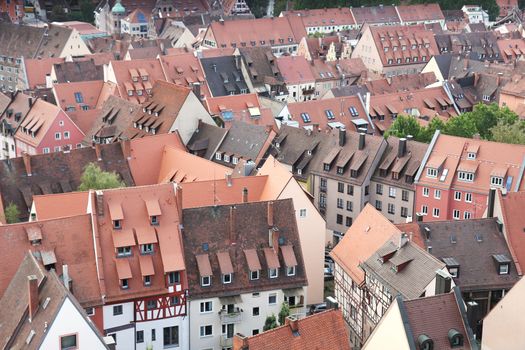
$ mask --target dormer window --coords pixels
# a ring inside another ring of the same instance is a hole
[[[120,229],[122,228],[121,224],[121,220],[113,220],[113,228],[116,229]]]
[[[201,279],[201,286],[210,286],[211,284],[211,276],[202,276]]]
[[[232,282],[232,274],[230,273],[228,274],[223,274],[222,276],[222,280],[223,284],[228,284]]]
[[[455,329],[450,329],[448,332],[448,337],[451,348],[462,347],[464,342],[463,340],[463,336],[460,332]]]
[[[326,163],[325,162],[323,167],[324,171],[330,171],[330,164]]]
[[[278,269],[276,268],[270,268],[268,274],[270,279],[277,278],[278,276]]]
[[[230,156],[226,154],[224,156],[224,160],[223,158],[224,162],[225,162],[229,163],[230,161]]]
[[[218,160],[222,160],[222,153],[220,152],[216,152],[215,159]]]
[[[287,274],[287,276],[295,276],[296,271],[296,267],[295,266],[291,266],[286,268]]]
[[[474,173],[470,172],[460,171],[458,173],[458,179],[462,181],[469,182],[473,182],[474,180]]]
[[[153,244],[149,243],[150,244],[145,244],[141,245],[141,254],[149,254],[153,253]]]
[[[491,177],[490,181],[492,186],[496,186],[500,187],[503,186],[503,179],[502,177],[492,176]]]
[[[499,270],[498,272],[500,275],[504,275],[509,274],[509,264],[503,264],[499,265]]]
[[[151,284],[151,276],[147,275],[149,276],[144,276],[143,282],[145,286],[150,286]]]
[[[508,275],[510,272],[510,259],[504,254],[496,254],[492,256],[496,264],[498,274],[501,275]]]
[[[257,271],[250,271],[250,280],[258,280],[259,278],[259,270],[255,270]]]
[[[177,284],[180,283],[180,272],[177,271],[173,272],[173,271],[168,273],[168,284],[171,285]]]
[[[121,288],[123,289],[127,289],[129,288],[129,284],[128,279],[122,279],[121,282]]]
[[[155,215],[150,217],[150,221],[151,225],[158,225],[159,223],[158,218],[159,217]]]
[[[438,169],[432,168],[427,168],[427,177],[431,177],[433,178],[437,177],[438,173]]]
[[[118,247],[117,250],[117,256],[120,257],[131,256],[131,247],[127,246],[128,247]]]
[[[468,152],[467,155],[467,159],[470,160],[475,160],[476,158],[476,153],[472,152]]]
[[[337,167],[337,172],[339,175],[343,175],[344,171],[344,168],[342,167]]]

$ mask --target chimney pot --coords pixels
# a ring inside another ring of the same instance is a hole
[[[295,317],[291,316],[287,316],[285,320],[285,324],[289,326],[292,332],[298,332],[298,321]]]
[[[406,152],[406,138],[401,138],[399,139],[398,152],[398,157],[400,158],[404,156],[405,156]]]
[[[268,202],[267,207],[267,222],[269,227],[273,227],[274,225],[273,208],[273,202]]]
[[[359,150],[363,150],[365,147],[365,140],[366,134],[362,132],[360,133],[359,134],[359,143],[358,148]]]
[[[340,127],[342,128],[339,128],[339,145],[340,147],[344,147],[346,142],[346,129],[344,127]]]
[[[38,288],[38,279],[36,275],[29,275],[28,278],[28,295],[29,319],[31,323],[35,316],[38,308],[39,301]]]
[[[248,201],[248,188],[244,187],[242,193],[242,201],[243,203],[247,203]]]

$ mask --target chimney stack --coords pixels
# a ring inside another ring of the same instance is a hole
[[[404,233],[401,233],[399,240],[399,244],[398,248],[400,249],[406,245],[406,244],[409,240],[407,234],[403,232]]]
[[[100,216],[104,216],[104,204],[103,197],[104,199],[103,191],[99,190],[97,190],[96,192],[95,190],[96,203],[96,207],[97,215]]]
[[[285,324],[289,326],[292,332],[298,332],[298,321],[295,317],[291,316],[287,316],[285,320]]]
[[[176,184],[175,187],[176,199],[178,215],[179,215],[179,222],[182,226],[183,222],[183,209],[182,211],[183,205],[183,195],[182,188],[180,184]]]
[[[346,129],[344,127],[340,127],[339,130],[339,145],[340,147],[344,147],[346,142]]]
[[[248,201],[248,188],[244,187],[242,193],[242,203],[247,203]]]
[[[232,175],[228,173],[227,174],[226,172],[225,177],[227,184],[227,186],[230,187],[232,186]]]
[[[414,140],[413,139],[413,135],[406,135],[407,142],[408,141]]]
[[[29,275],[28,277],[27,275],[28,281],[28,299],[29,317],[29,321],[32,322],[36,313],[39,304],[38,285],[38,279],[36,275]]]
[[[236,333],[234,336],[233,341],[233,350],[247,350],[248,348],[248,341],[247,337],[240,333]]]
[[[22,156],[27,176],[32,176],[31,161],[31,157],[26,151],[22,152]]]
[[[28,104],[30,110],[33,104],[33,98],[31,97],[28,98]]]
[[[274,226],[273,209],[273,202],[269,201],[267,205],[267,221],[268,225],[270,228]]]
[[[405,138],[401,138],[399,139],[398,152],[398,157],[401,158],[405,156],[406,152],[406,145],[407,139]]]
[[[496,193],[496,189],[492,188],[489,191],[488,201],[487,214],[487,218],[493,218],[494,216],[494,209]]]
[[[278,255],[279,251],[279,229],[276,227],[270,229],[270,239],[269,243],[270,247],[272,247],[275,253]]]
[[[130,140],[127,138],[125,138],[121,140],[121,146],[123,155],[127,160],[131,159],[131,147]]]
[[[68,265],[64,264],[63,266],[62,264],[62,273],[63,283],[66,288],[69,292],[70,289],[70,285],[69,284],[70,280],[69,276]]]
[[[196,82],[192,84],[192,88],[193,92],[200,101],[201,99],[201,84],[198,82]]]
[[[95,143],[95,150],[97,161],[101,161],[102,160],[101,149],[101,145],[97,143]]]
[[[235,238],[235,206],[231,206],[230,208],[229,219],[229,236],[230,244],[234,245],[236,241]]]
[[[365,140],[366,134],[362,132],[360,133],[359,134],[359,141],[358,148],[359,150],[363,150],[365,147]]]

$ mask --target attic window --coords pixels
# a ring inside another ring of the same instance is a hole
[[[497,266],[497,270],[499,275],[508,275],[510,270],[510,259],[504,254],[496,254],[492,256]]]
[[[453,348],[459,347],[463,346],[464,341],[463,340],[463,336],[458,330],[451,328],[448,332],[448,337],[450,345]]]
[[[230,273],[228,274],[223,274],[222,276],[222,280],[223,284],[228,284],[232,282],[232,274]]]
[[[308,113],[301,113],[301,117],[304,123],[308,123],[311,122],[311,119]]]
[[[491,181],[490,181],[492,186],[499,186],[499,187],[503,185],[503,177],[491,176]]]
[[[467,155],[467,159],[470,160],[475,160],[476,158],[476,153],[472,152],[468,152]]]
[[[121,220],[114,220],[113,223],[113,228],[116,229],[120,229],[122,228],[121,224]]]
[[[159,224],[158,217],[155,215],[150,217],[151,221],[150,220],[151,225],[157,225]]]
[[[202,276],[201,279],[201,286],[209,286],[211,283],[211,277],[209,276]]]
[[[121,282],[121,288],[123,289],[127,289],[129,288],[129,284],[128,279],[122,279]]]

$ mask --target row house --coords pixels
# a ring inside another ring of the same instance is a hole
[[[315,132],[322,130],[344,128],[350,131],[357,131],[366,130],[365,132],[371,134],[375,134],[375,128],[365,111],[365,107],[360,96],[349,96],[338,98],[332,98],[287,104],[279,114],[282,125],[289,125],[311,130]]]
[[[249,7],[245,0],[223,0],[222,3],[222,9],[225,16],[253,16]]]
[[[200,64],[199,59],[190,52],[186,52],[180,54],[159,56],[159,60],[166,80],[177,85],[184,86],[192,89],[196,96],[200,99],[211,96],[205,77],[204,71]]]
[[[277,65],[278,69],[281,73],[284,82],[288,91],[288,102],[293,102],[308,101],[316,98],[315,93],[315,87],[316,79],[310,67],[310,63],[302,56],[282,56],[277,59]]]
[[[269,46],[272,48],[272,52],[277,56],[281,56],[285,53],[292,54],[296,53],[298,45],[301,39],[307,35],[300,17],[294,16],[290,17],[278,17],[251,19],[243,19],[228,21],[221,20],[212,22],[208,27],[204,35],[202,46],[209,48],[235,48]]]
[[[335,262],[335,297],[342,309],[344,318],[350,328],[350,339],[353,346],[360,348],[375,328],[397,295],[406,300],[450,292],[453,282],[444,264],[413,243],[408,235],[400,230],[371,206],[367,205],[340,242],[330,253]]]
[[[391,136],[387,140],[388,145],[378,166],[374,173],[370,184],[371,188],[370,203],[388,219],[396,224],[405,222],[411,218],[415,217],[414,209],[415,197],[415,187],[414,182],[415,176],[420,166],[427,149],[428,145],[415,141],[410,138],[399,138]]]
[[[424,243],[423,248],[440,260],[444,262],[456,285],[460,286],[464,301],[468,304],[468,320],[472,327],[477,339],[481,339],[482,333],[482,320],[488,314],[513,286],[520,279],[510,251],[497,219],[493,218],[484,219],[440,221],[424,223],[419,223],[414,228],[414,234],[420,236],[420,241]]]
[[[327,222],[327,234],[331,236],[334,244],[338,243],[357,216],[370,200],[371,191],[370,184],[374,172],[387,146],[386,140],[381,137],[375,137],[362,132],[348,132],[343,129],[338,129],[337,131],[325,136],[330,138],[329,142],[325,144],[326,148],[315,157],[311,165],[309,184],[310,192],[314,198],[314,202]]]
[[[7,348],[61,349],[76,348],[87,348],[96,350],[109,349],[108,345],[112,341],[106,341],[96,328],[70,292],[67,282],[53,270],[46,270],[33,254],[27,252],[19,265],[16,272],[0,300],[0,305],[10,310],[0,317],[3,326],[1,331],[2,339],[0,346]]]
[[[521,38],[519,39],[497,39],[497,45],[501,55],[501,57],[505,63],[514,62],[520,60],[525,54],[525,40]]]
[[[0,94],[1,105],[0,106],[0,124],[1,131],[0,135],[1,155],[0,159],[16,158],[17,154],[14,136],[20,124],[33,106],[33,98],[18,91],[17,92],[13,92],[8,95]]]
[[[439,3],[434,3],[430,4],[417,4],[405,6],[396,6],[396,10],[399,16],[402,25],[427,25],[437,23],[443,30],[445,27],[445,17],[440,7]]]
[[[364,345],[362,350],[378,350],[391,347],[399,350],[420,349],[452,349],[459,348],[469,350],[479,350],[479,345],[467,321],[467,311],[458,287],[454,287],[452,292],[411,300],[405,300],[400,296],[396,297],[387,311]]]
[[[31,26],[22,26],[2,21],[0,21],[0,32],[4,33],[0,39],[0,91],[16,91],[18,84],[19,69],[23,64],[24,58],[42,58],[55,57],[59,58],[89,54],[90,52],[86,45],[80,37],[78,31],[58,26],[52,25],[40,28]]]
[[[206,83],[210,91],[212,97],[217,97],[231,95],[245,94],[249,92],[248,88],[241,70],[241,60],[240,56],[236,56],[224,55],[226,56],[208,57],[204,57],[199,60],[206,78]]]
[[[338,8],[310,9],[285,11],[281,12],[280,17],[290,17],[295,16],[301,18],[304,27],[308,35],[312,35],[316,33],[329,34],[335,32],[346,31],[344,30],[358,29],[354,18],[352,14],[352,9],[347,7],[340,7]]]
[[[14,134],[15,146],[17,156],[21,156],[24,152],[30,155],[41,154],[45,154],[53,152],[67,151],[81,147],[81,142],[84,137],[84,133],[66,113],[61,108],[43,100],[39,99],[33,102],[32,98],[28,98],[29,109],[30,108],[23,120],[21,120]]]
[[[440,54],[446,53],[459,54],[475,60],[497,62],[502,61],[500,51],[497,45],[497,38],[495,33],[491,31],[484,32],[459,33],[445,34],[438,34],[434,37]]]
[[[417,119],[420,124],[425,125],[435,117],[446,120],[459,114],[454,100],[450,98],[446,90],[442,87],[434,87],[410,91],[386,94],[376,94],[371,96],[368,93],[365,97],[365,104],[368,108],[367,112],[374,125],[380,134],[384,134],[390,127],[397,117],[399,115],[411,116]]]
[[[233,338],[236,333],[255,335],[261,333],[266,317],[278,314],[283,303],[287,303],[291,308],[292,315],[307,303],[307,296],[304,290],[307,283],[300,243],[295,220],[289,220],[289,213],[294,211],[292,199],[276,201],[213,206],[190,209],[184,209],[184,232],[183,239],[185,263],[188,271],[190,327],[190,348],[230,349],[233,345]]]
[[[304,56],[307,60],[318,59],[322,59],[330,62],[339,59],[349,59],[352,51],[352,42],[357,42],[354,38],[344,37],[340,35],[328,35],[330,36],[317,37],[304,37],[299,44],[297,55]]]
[[[520,145],[515,145],[443,135],[438,130],[434,135],[420,168],[415,178],[416,190],[415,210],[423,216],[423,221],[481,218],[487,207],[487,200],[490,188],[497,188],[507,192],[515,192],[523,190],[525,185],[522,180],[525,169],[524,161],[525,147]]]
[[[330,61],[326,61],[319,59],[314,59],[310,61],[311,65],[311,70],[315,79],[315,95],[317,99],[333,88],[354,85],[366,78],[367,70],[361,59],[357,58],[358,59],[345,59]]]
[[[489,13],[480,6],[476,5],[464,5],[461,9],[464,15],[466,21],[471,24],[482,23],[486,25],[487,27],[489,24]]]
[[[499,107],[507,107],[519,116],[521,117],[525,116],[525,79],[521,76],[515,75],[517,76],[512,77],[510,81],[503,85],[499,91]]]
[[[121,34],[127,34],[132,37],[139,38],[144,38],[148,37],[149,27],[149,17],[144,11],[140,9],[136,9],[130,13],[127,17],[120,19],[120,30]]]
[[[362,35],[352,53],[352,58],[361,58],[370,71],[374,73],[388,76],[416,73],[420,73],[424,66],[433,56],[439,52],[435,41],[433,32],[425,29],[424,25],[376,27],[366,25],[362,30]]]

